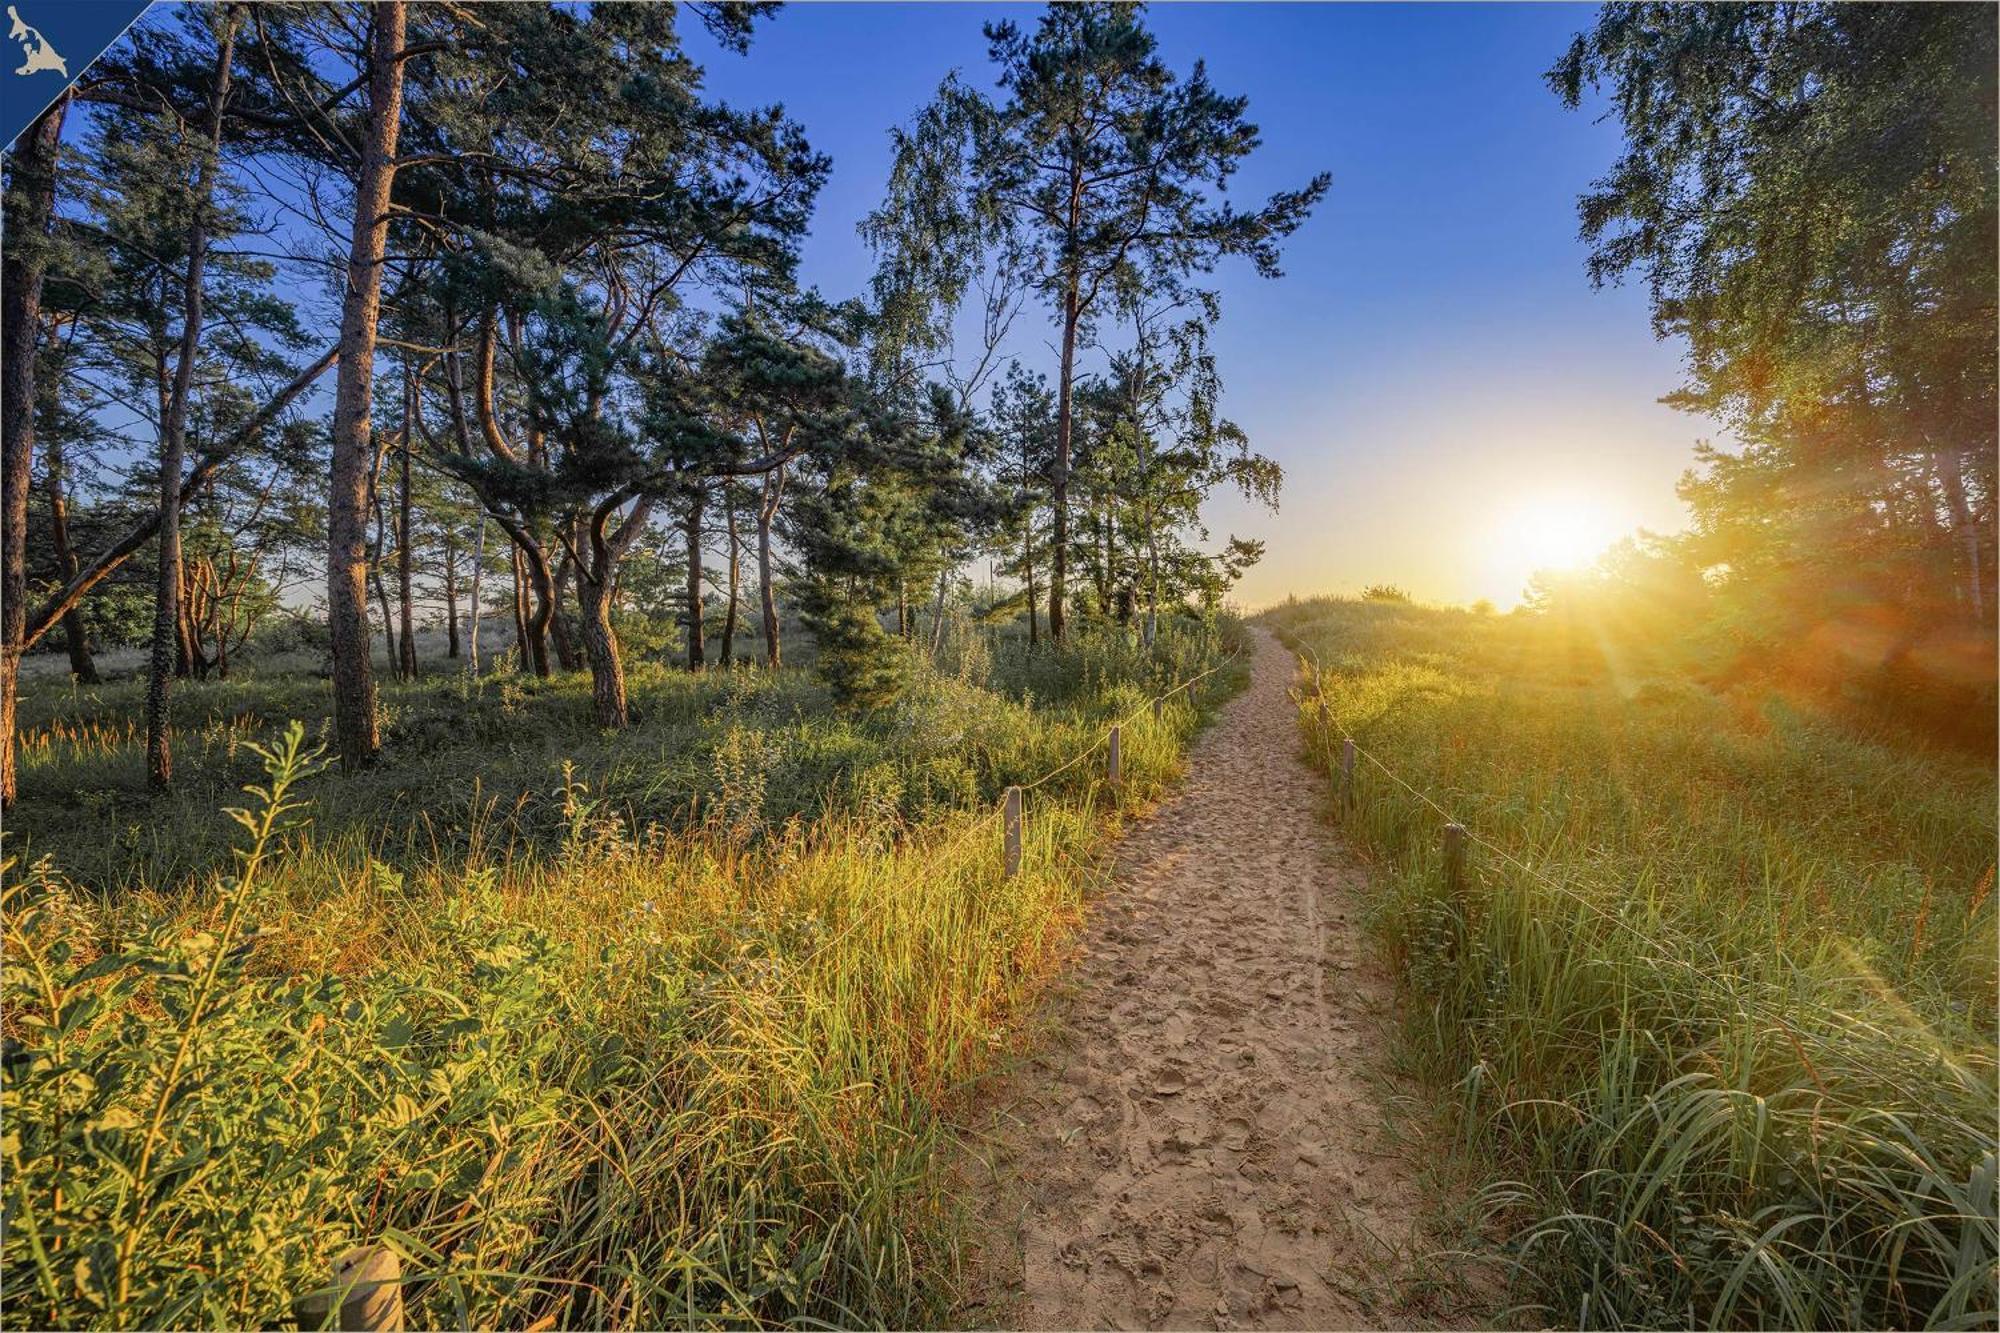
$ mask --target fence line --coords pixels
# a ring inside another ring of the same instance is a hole
[[[1101,734],[1088,746],[1057,767],[1027,783],[1010,785],[1003,794],[1001,803],[967,823],[939,847],[930,850],[929,858],[933,863],[950,860],[995,822],[1003,822],[1003,876],[1011,877],[1018,873],[1025,851],[1025,792],[1039,787],[1079,764],[1106,743],[1112,731],[1138,718],[1143,713],[1187,690],[1240,659],[1242,654],[1239,647],[1212,666],[1143,702],[1132,712],[1110,723]],[[809,964],[834,945],[854,933],[869,919],[866,913],[859,913],[838,932],[820,944],[805,960]]]
[[[1362,747],[1334,717],[1324,689],[1324,669],[1313,647],[1299,635],[1294,652],[1301,650],[1311,659],[1314,694],[1322,721],[1351,748],[1392,781],[1445,819],[1447,840],[1451,830],[1488,851],[1536,881],[1583,908],[1601,920],[1624,931],[1645,946],[1646,955],[1682,969],[1704,984],[1713,984],[1715,976],[1665,948],[1657,937],[1539,870],[1479,834],[1430,795],[1407,781],[1371,752]],[[1796,1007],[1811,1009],[1845,1027],[1878,1036],[1894,1044],[1909,1044],[1908,1035],[1891,1032],[1865,1019],[1809,997],[1793,997]],[[1790,1035],[1783,1016],[1758,997],[1749,1001],[1761,1009],[1760,1016],[1771,1020]],[[1922,1046],[1931,1054],[1944,1054],[1941,1041]],[[1354,798],[1351,779],[1345,797],[1351,808]]]
[[[1028,782],[1013,785],[1024,793],[1040,786],[1085,760],[1108,741],[1112,731],[1135,720],[1158,703],[1163,703],[1240,658],[1240,650],[1232,650],[1228,656],[1206,670],[1141,703],[1138,708],[1109,724],[1093,742],[1061,765]]]

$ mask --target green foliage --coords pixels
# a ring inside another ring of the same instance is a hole
[[[145,644],[152,630],[152,589],[155,582],[156,550],[142,548],[78,606],[88,641],[94,650]],[[132,506],[114,503],[70,502],[66,506],[71,549],[89,552],[103,549],[123,535],[133,521]],[[52,541],[29,539],[26,567],[30,599],[38,605],[66,581],[69,572],[57,559]],[[28,524],[30,533],[46,533],[51,529],[45,494],[39,491],[30,500]],[[56,628],[37,643],[36,651],[61,653],[66,645],[66,633]]]
[[[870,712],[841,712],[815,669],[680,672],[660,662],[635,662],[629,677],[636,724],[607,737],[593,723],[586,677],[572,674],[545,681],[508,672],[472,682],[455,672],[383,685],[384,731],[392,749],[377,769],[326,784],[318,794],[316,825],[328,836],[358,839],[375,861],[396,864],[482,843],[544,845],[562,823],[556,809],[566,761],[607,812],[633,829],[682,826],[716,794],[716,751],[731,724],[756,733],[766,790],[760,826],[768,832],[838,814],[847,773],[885,763],[899,774],[897,823],[933,817],[942,794],[929,772],[942,737],[969,772],[981,801],[1068,758],[1128,695],[1214,647],[1215,639],[1192,622],[1167,625],[1150,656],[1120,635],[1085,635],[1074,652],[1030,652],[1014,635],[950,626],[936,668],[915,654],[898,704]],[[138,719],[142,685],[127,679],[80,691],[47,681],[31,685],[22,703],[22,800],[8,816],[9,846],[28,860],[48,852],[67,878],[104,894],[187,885],[227,863],[230,853],[208,812],[255,771],[246,742],[270,743],[287,718],[302,718],[316,736],[328,725],[322,659],[310,652],[274,661],[245,658],[231,682],[186,681],[177,710],[177,783],[168,794],[147,792]],[[933,734],[907,724],[943,690],[966,693],[962,720]],[[792,659],[803,669],[814,661],[808,639]]]
[[[1216,317],[1214,296],[1188,286],[1226,257],[1246,257],[1264,277],[1278,277],[1280,247],[1327,191],[1326,174],[1244,211],[1228,202],[1227,187],[1261,140],[1242,99],[1217,92],[1200,63],[1179,77],[1161,59],[1138,4],[1076,3],[1048,5],[1030,31],[1004,20],[984,29],[1003,96],[991,100],[952,77],[908,130],[897,132],[888,198],[861,229],[879,258],[875,289],[883,320],[877,370],[894,377],[924,353],[947,346],[958,306],[975,281],[987,296],[985,373],[1019,293],[1035,292],[1054,315],[1060,349],[1052,434],[1044,441],[1038,386],[1017,376],[996,401],[1012,446],[996,469],[1001,547],[1026,579],[1037,565],[1036,516],[1045,490],[1058,540],[1047,550],[1052,624],[1062,625],[1073,600],[1087,610],[1067,571],[1080,562],[1096,584],[1097,611],[1130,621],[1143,571],[1150,606],[1191,593],[1210,605],[1261,549],[1253,541],[1232,542],[1220,557],[1206,557],[1185,544],[1206,493],[1225,478],[1269,503],[1279,480],[1275,465],[1250,453],[1241,431],[1214,416],[1216,384],[1202,326]],[[1077,347],[1096,338],[1107,316],[1131,320],[1141,334],[1135,356],[1116,360],[1103,393],[1125,401],[1099,414],[1097,441],[1085,439],[1077,403]],[[1199,313],[1167,334],[1154,325],[1185,306]]]
[[[1107,375],[1082,382],[1078,390],[1076,482],[1094,501],[1076,517],[1074,563],[1095,586],[1098,614],[1128,622],[1140,602],[1149,608],[1187,602],[1216,606],[1246,568],[1262,558],[1262,542],[1234,536],[1213,556],[1200,549],[1209,537],[1201,511],[1213,492],[1227,485],[1247,499],[1275,509],[1283,471],[1276,462],[1253,452],[1244,431],[1219,415],[1222,388],[1207,329],[1221,314],[1212,292],[1178,292],[1147,306],[1135,298],[1125,312],[1136,332],[1135,347],[1112,357]]]
[[[1404,1051],[1445,1100],[1468,1167],[1490,1182],[1477,1203],[1516,1269],[1524,1319],[1596,1327],[1971,1327],[1993,1322],[1996,1270],[1994,854],[1996,791],[1992,766],[1865,738],[1764,692],[1714,692],[1651,663],[1605,656],[1588,630],[1556,619],[1319,600],[1276,609],[1270,623],[1316,654],[1332,727],[1308,697],[1300,721],[1314,759],[1333,774],[1344,734],[1471,830],[1470,888],[1450,897],[1440,877],[1440,811],[1364,761],[1348,828],[1381,856],[1385,883],[1370,920],[1405,982]]]
[[[912,595],[965,559],[968,534],[993,518],[986,492],[969,468],[985,452],[985,434],[947,391],[933,384],[925,390],[871,399],[868,427],[848,450],[813,456],[807,487],[795,500],[785,531],[798,553],[803,573],[789,588],[817,644],[820,670],[846,707],[880,707],[899,693],[908,644],[888,639],[880,627],[877,608],[894,603],[899,609],[899,636],[915,633],[907,614]]]
[[[1009,99],[972,118],[973,175],[982,204],[974,216],[999,213],[1034,255],[1038,279],[1053,307],[1079,294],[1086,311],[1100,294],[1148,282],[1170,286],[1180,274],[1208,269],[1221,255],[1246,255],[1265,276],[1277,276],[1280,242],[1300,225],[1329,186],[1323,173],[1298,190],[1276,193],[1255,211],[1240,212],[1217,196],[1261,140],[1244,117],[1248,99],[1223,95],[1210,84],[1202,64],[1180,79],[1165,66],[1135,4],[1051,4],[1030,32],[1006,21],[986,27],[991,57]],[[1088,182],[1087,201],[1079,210],[1071,196],[1073,172]]]
[[[1954,617],[1938,621],[1918,606],[1880,603],[1861,590],[1822,589],[1814,596],[1791,599],[1739,579],[1719,580],[1703,573],[1700,538],[1644,536],[1615,544],[1591,569],[1534,575],[1522,607],[1550,621],[1551,634],[1607,666],[1688,675],[1714,686],[1776,689],[1838,711],[1859,726],[1952,745],[1974,755],[1993,753],[1996,721],[1995,645],[1991,635]]]
[[[843,707],[857,709],[878,709],[894,703],[901,695],[908,677],[912,652],[909,645],[885,631],[871,605],[857,602],[824,579],[803,580],[798,587],[802,615],[817,644],[817,669]]]
[[[638,820],[616,777],[565,762],[524,790],[474,798],[471,822],[405,842],[382,835],[380,811],[356,821],[362,777],[315,781],[304,728],[286,727],[274,747],[235,746],[264,773],[236,873],[94,895],[65,873],[83,845],[40,834],[6,901],[5,1282],[19,1321],[60,1327],[267,1326],[283,1322],[348,1244],[384,1242],[400,1254],[412,1327],[763,1324],[936,1325],[948,1310],[955,1230],[946,1167],[952,1111],[965,1085],[1007,1049],[1075,923],[1105,820],[1161,791],[1205,707],[1235,683],[1226,675],[1127,732],[1125,789],[1114,794],[1085,766],[1035,793],[1025,874],[1003,881],[990,813],[995,786],[1043,773],[1137,708],[1160,678],[1184,679],[1216,660],[1222,637],[1190,625],[1148,655],[1121,641],[1073,645],[1055,662],[962,626],[871,733],[832,716],[803,672],[663,675],[636,735],[650,762],[698,735],[704,798],[676,824]],[[581,699],[508,681],[509,726],[486,733],[488,696],[439,682],[384,691],[404,728],[427,699],[461,746],[434,769],[392,746],[382,792],[424,783],[433,810],[462,795],[442,775],[503,754],[502,737],[584,711]],[[183,768],[230,771],[229,752],[187,742]],[[784,814],[803,784],[824,804],[810,823]],[[107,765],[134,765],[133,738],[104,735]],[[290,704],[278,678],[254,676],[236,688]],[[29,747],[30,764],[48,766],[54,741]],[[293,819],[310,794],[314,827]]]
[[[1601,88],[1626,133],[1623,153],[1578,205],[1595,282],[1638,273],[1649,285],[1656,332],[1687,341],[1689,384],[1669,401],[1720,418],[1744,444],[1740,450],[1703,445],[1681,489],[1694,517],[1687,553],[1727,594],[1727,614],[1760,643],[1782,645],[1857,610],[1899,621],[1891,637],[1955,621],[1990,645],[1994,608],[1996,253],[2000,253],[2000,173],[1995,173],[1996,19],[1992,9],[1966,5],[1671,4],[1606,4],[1548,76],[1571,107]]]

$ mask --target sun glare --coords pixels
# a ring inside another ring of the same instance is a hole
[[[1485,562],[1488,572],[1488,585],[1498,601],[1511,602],[1534,571],[1571,571],[1589,566],[1629,528],[1607,506],[1584,495],[1569,493],[1544,493],[1526,497],[1500,511],[1485,535]]]
[[[1614,519],[1600,507],[1576,497],[1538,497],[1522,505],[1514,516],[1509,538],[1519,556],[1536,569],[1571,570],[1590,565],[1619,535]]]

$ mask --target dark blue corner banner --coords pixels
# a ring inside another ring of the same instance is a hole
[[[40,113],[83,76],[86,69],[146,10],[148,0],[0,0],[0,141],[9,145]]]

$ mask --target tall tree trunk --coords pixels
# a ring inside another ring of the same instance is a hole
[[[1149,569],[1146,618],[1144,632],[1144,645],[1150,649],[1156,643],[1160,576],[1157,534],[1149,521],[1148,536],[1148,565]]]
[[[158,489],[161,514],[155,608],[146,700],[148,778],[154,789],[165,788],[171,782],[170,693],[177,637],[181,629],[182,560],[179,501],[186,442],[186,426],[194,366],[199,348],[210,206],[217,172],[239,11],[233,7],[225,9],[209,109],[208,140],[196,171],[182,298],[183,328],[168,406],[162,420]],[[199,650],[192,638],[185,647],[190,658]]]
[[[1145,424],[1143,397],[1150,343],[1142,333],[1137,346],[1137,373],[1131,379],[1132,388],[1129,408],[1137,444],[1137,459],[1140,491],[1143,496],[1143,540],[1145,544],[1146,608],[1141,631],[1142,645],[1149,650],[1153,648],[1156,638],[1159,570],[1158,557],[1158,521],[1151,438]]]
[[[517,640],[516,646],[518,655],[517,669],[524,674],[533,672],[528,643],[528,597],[526,583],[526,562],[520,547],[515,545],[511,549],[513,608]]]
[[[1053,522],[1048,619],[1050,638],[1060,644],[1066,636],[1066,611],[1065,604],[1069,527],[1068,520],[1068,489],[1072,451],[1073,415],[1073,385],[1076,343],[1080,311],[1076,280],[1072,277],[1065,293],[1058,393],[1057,450],[1052,480]]]
[[[69,99],[65,94],[17,139],[11,176],[5,193],[4,235],[9,240],[0,256],[0,809],[12,808],[17,790],[15,733],[19,665],[25,646],[26,612],[25,530],[34,435],[36,345],[47,253],[44,241],[53,211],[55,176],[61,130]]]
[[[735,498],[728,490],[724,494],[727,537],[727,588],[726,611],[720,646],[720,662],[728,668],[735,665],[734,642],[738,621],[740,569],[740,548]]]
[[[948,569],[940,572],[934,608],[930,651],[934,659],[941,647],[946,596],[950,571]]]
[[[781,500],[785,479],[784,467],[780,466],[765,476],[758,512],[757,527],[761,612],[765,642],[767,667],[774,670],[781,666],[781,630],[775,600],[772,552],[772,525]]]
[[[212,638],[219,643],[222,637],[220,591],[215,576],[213,562],[204,557],[191,562],[183,560],[182,617],[185,628],[189,673],[197,679],[206,680],[215,661],[209,654],[207,645]]]
[[[469,663],[472,676],[478,677],[481,667],[480,625],[482,610],[482,582],[487,526],[486,516],[482,513],[477,534],[475,556],[469,594],[471,602],[469,634]]]
[[[155,349],[152,370],[152,379],[157,406],[157,420],[163,424],[170,414],[174,373],[167,346],[168,330],[166,324],[167,302],[163,282],[151,330],[150,345]],[[173,674],[177,679],[189,679],[192,674],[191,634],[187,625],[183,599],[183,607],[177,628],[176,649]],[[156,532],[155,548],[158,549]]]
[[[207,662],[202,649],[202,636],[190,599],[192,592],[192,581],[183,562],[180,603],[177,619],[173,674],[177,679],[205,678]]]
[[[368,549],[368,580],[377,600],[385,642],[385,662],[390,671],[396,671],[400,660],[393,618],[381,572],[388,553],[388,523],[382,501],[380,471],[384,456],[378,453],[368,481],[368,495],[374,518],[374,526]]]
[[[400,652],[395,623],[385,585],[379,566],[370,570],[369,577],[377,602],[383,625],[386,663],[393,674],[399,672]]]
[[[703,610],[702,522],[705,496],[698,484],[692,491],[686,523],[687,563],[687,670],[698,673],[705,665]]]
[[[1108,618],[1115,617],[1122,628],[1129,623],[1129,616],[1120,609],[1117,580],[1115,535],[1107,501],[1101,525],[1101,571],[1098,594],[1101,615]]]
[[[548,631],[555,612],[553,584],[544,549],[539,542],[523,551],[523,568],[526,574],[528,591],[531,595],[524,608],[527,659],[526,668],[539,678],[547,679],[551,673],[548,651]]]
[[[183,680],[191,679],[194,674],[194,635],[184,601],[178,612],[175,629],[172,678]],[[150,680],[150,659],[149,655],[149,676]]]
[[[612,586],[609,580],[601,582],[580,576],[576,584],[581,612],[581,635],[591,672],[594,717],[600,727],[622,729],[629,724],[629,708],[619,647],[611,619]]]
[[[581,603],[583,577],[566,549],[558,562],[553,578],[551,594],[553,606],[549,623],[550,634],[558,667],[565,671],[577,670],[584,665],[583,656],[571,635],[567,609],[568,591],[572,576],[576,577],[579,607]]]
[[[577,586],[581,617],[581,636],[591,673],[594,717],[601,727],[623,730],[631,721],[620,650],[612,620],[613,606],[617,593],[619,567],[626,551],[648,522],[653,500],[640,497],[614,534],[608,537],[603,530],[611,515],[602,510],[590,515],[582,533],[590,558],[589,566],[577,564]]]
[[[1024,540],[1023,560],[1026,585],[1026,596],[1029,624],[1029,640],[1031,647],[1039,644],[1039,612],[1035,574],[1035,554],[1033,540],[1033,508],[1031,504]]]
[[[1987,617],[1985,598],[1982,544],[1979,526],[1973,519],[1964,482],[1962,461],[1955,447],[1948,445],[1938,452],[1939,472],[1951,520],[1952,537],[1958,541],[1969,609],[1975,624],[1985,626]]]
[[[154,507],[118,540],[86,564],[63,587],[52,594],[27,620],[23,645],[29,648],[106,578],[157,536],[161,513]],[[326,352],[260,408],[253,417],[239,424],[224,441],[205,452],[182,483],[179,501],[185,507],[227,461],[248,442],[260,436],[265,427],[337,360],[337,347]]]
[[[455,660],[461,656],[461,643],[458,613],[456,526],[447,520],[444,533],[443,574],[443,594],[445,598],[448,659]]]
[[[46,469],[46,485],[50,516],[51,540],[60,574],[65,584],[78,576],[80,565],[68,533],[64,454],[61,440],[49,442]],[[81,685],[100,684],[80,610],[72,606],[61,616],[72,677]]]
[[[545,546],[526,513],[510,520],[501,509],[488,506],[488,512],[499,521],[515,548],[515,577],[518,586],[525,579],[535,595],[532,611],[528,606],[526,591],[517,586],[519,646],[522,669],[545,679],[549,674],[546,637],[555,608]],[[489,453],[511,464],[519,461],[516,451],[501,432],[495,401],[494,364],[500,315],[498,307],[489,305],[481,317],[473,396],[476,419]],[[456,355],[447,358],[447,376],[454,426],[463,452],[472,453],[471,424],[464,407],[460,365]],[[540,433],[532,431],[527,440],[528,465],[541,465]]]
[[[343,302],[340,351],[332,434],[332,462],[329,495],[328,604],[332,644],[334,732],[339,759],[349,768],[374,762],[380,747],[375,688],[368,649],[365,526],[367,479],[372,454],[371,401],[380,292],[401,111],[406,13],[403,0],[378,0],[373,6],[368,68],[368,101]]]
[[[411,423],[414,393],[414,379],[406,373],[403,422],[400,437],[397,564],[400,655],[397,661],[399,678],[413,682],[417,674],[417,660],[414,638],[414,599],[413,582],[411,466]]]

